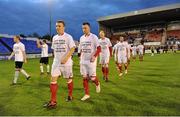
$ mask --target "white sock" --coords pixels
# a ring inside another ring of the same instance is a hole
[[[29,77],[29,76],[26,72],[25,70],[21,69],[21,73],[27,77]]]
[[[40,70],[42,74],[44,72],[43,67],[43,65],[40,65]]]
[[[13,83],[17,83],[17,80],[19,76],[19,71],[15,71]]]
[[[50,68],[48,64],[47,67],[47,72],[50,72]]]

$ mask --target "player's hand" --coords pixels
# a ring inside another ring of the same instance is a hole
[[[94,62],[95,60],[95,56],[93,56],[90,61],[90,62]]]

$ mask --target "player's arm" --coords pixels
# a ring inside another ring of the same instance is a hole
[[[78,50],[78,57],[82,56],[81,55],[81,45],[79,43]]]
[[[62,59],[61,64],[65,64],[70,57],[71,57],[75,50],[75,47],[72,47],[65,57]]]
[[[126,47],[126,52],[127,58],[128,60],[128,53],[129,55],[128,48],[129,47]]]
[[[24,62],[27,63],[27,59],[26,52],[24,51],[22,51]]]
[[[94,62],[96,58],[97,57],[98,57],[101,51],[101,46],[98,46],[95,53],[91,59],[90,62]]]
[[[37,46],[38,48],[42,48],[42,44],[41,46],[40,41],[38,38],[37,42]]]
[[[112,44],[110,40],[108,38],[109,45],[108,43],[109,47],[110,56],[111,58],[113,54],[112,53]]]
[[[20,50],[21,50],[23,56],[23,60],[26,64],[27,63],[27,59],[25,50],[25,46],[23,46],[25,45],[21,46]]]
[[[9,55],[8,60],[10,60],[15,54],[13,51],[10,56]]]
[[[100,56],[99,55],[101,51],[101,46],[98,46],[94,55],[94,57]]]
[[[116,56],[115,57],[115,62],[117,62],[118,58],[118,51],[119,51],[117,47],[116,46],[115,53]]]
[[[90,62],[94,62],[96,58],[97,57],[98,57],[101,51],[101,46],[99,44],[98,37],[96,35],[94,38],[94,45],[96,49],[95,53],[94,54],[91,58]]]
[[[110,46],[109,49],[110,53],[110,57],[112,57],[113,53],[112,55],[113,52],[112,51],[112,46]]]

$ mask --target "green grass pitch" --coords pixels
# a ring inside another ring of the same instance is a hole
[[[90,89],[91,99],[87,101],[83,102],[80,100],[84,93],[82,83],[82,79],[80,75],[79,68],[79,62],[78,57],[73,57],[74,63],[74,93],[73,91],[74,98],[73,102],[65,102],[65,98],[67,97],[67,88],[65,79],[60,78],[58,81],[59,86],[58,95],[58,106],[56,109],[50,110],[43,108],[43,102],[49,101],[50,93],[49,86],[50,78],[45,75],[42,77],[40,77],[39,66],[39,59],[30,59],[27,64],[24,65],[25,70],[31,74],[32,79],[28,81],[21,74],[18,80],[21,85],[14,86],[10,86],[10,84],[14,75],[14,61],[0,61],[0,115],[46,115],[44,116],[53,115],[98,115],[143,115],[180,115],[180,53],[175,54],[173,53],[169,53],[167,54],[156,55],[152,58],[150,55],[146,55],[143,62],[135,61],[136,62],[131,61],[128,74],[121,79],[118,77],[118,73],[116,69],[114,64],[113,59],[111,59],[110,66],[110,81],[106,83],[103,80],[100,66],[98,66],[97,73],[101,83],[101,93],[99,94],[96,93],[94,84],[90,83]],[[52,64],[52,58],[49,63]]]

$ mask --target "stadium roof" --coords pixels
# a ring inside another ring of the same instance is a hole
[[[173,4],[165,6],[156,7],[145,9],[134,11],[133,11],[126,13],[112,15],[99,18],[97,21],[101,24],[105,26],[112,27],[117,27],[122,26],[120,27],[127,26],[141,24],[156,22],[166,22],[180,20],[180,3],[176,3],[178,4]]]

